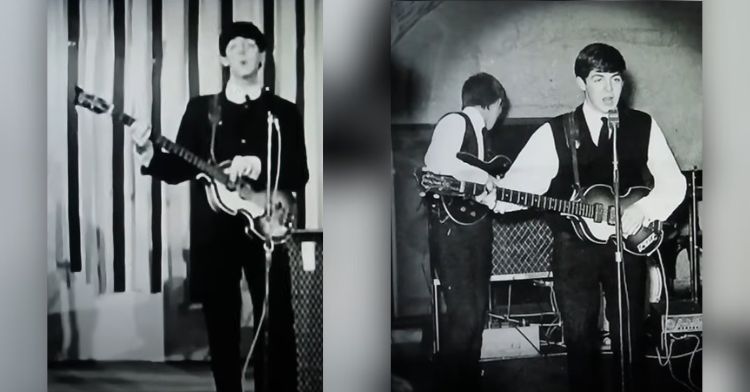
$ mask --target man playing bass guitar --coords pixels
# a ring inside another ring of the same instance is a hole
[[[220,94],[193,97],[188,103],[175,142],[203,160],[216,164],[225,161],[232,162],[224,169],[230,183],[247,180],[257,190],[265,190],[270,175],[272,188],[285,191],[302,191],[309,177],[306,156],[302,119],[295,105],[263,89],[260,77],[261,65],[267,50],[265,38],[258,28],[250,22],[235,22],[224,29],[218,39],[222,65],[229,68],[229,80]],[[202,303],[207,328],[212,368],[217,392],[238,392],[242,390],[242,363],[240,353],[241,272],[244,268],[252,299],[255,325],[259,325],[265,295],[264,242],[260,238],[248,236],[245,232],[246,221],[238,215],[234,216],[211,209],[203,185],[195,180],[200,171],[175,154],[163,151],[153,145],[149,125],[135,121],[133,135],[137,152],[143,166],[142,172],[171,184],[191,180],[190,251],[191,297]],[[280,246],[275,248],[270,272],[269,325],[264,325],[269,334],[268,353],[263,353],[265,346],[262,333],[254,353],[256,391],[263,391],[264,380],[272,391],[296,391],[296,356],[291,298],[290,268],[286,249]],[[277,122],[278,133],[274,134],[272,148],[267,148],[268,112]],[[270,369],[269,379],[263,380],[262,359],[268,357]],[[271,167],[267,167],[268,150],[271,152]]]
[[[537,129],[504,177],[494,182],[495,186],[569,200],[575,189],[585,189],[596,184],[611,185],[613,181],[613,150],[607,114],[619,107],[619,127],[617,139],[620,174],[620,194],[625,195],[628,189],[635,186],[647,186],[652,189],[645,197],[623,208],[622,219],[623,234],[627,237],[653,221],[663,221],[673,212],[685,195],[686,183],[656,121],[646,113],[619,105],[624,82],[625,60],[616,48],[602,43],[593,43],[582,49],[576,59],[574,69],[577,84],[584,94],[584,100],[572,113],[572,121],[565,125],[571,114],[555,117]],[[644,391],[644,361],[643,316],[647,267],[644,257],[624,252],[623,324],[624,354],[619,350],[619,338],[617,265],[614,258],[615,246],[613,241],[599,244],[579,238],[569,220],[560,214],[549,214],[549,223],[554,235],[552,268],[556,293],[560,302],[567,353],[570,391],[604,390],[600,376],[600,341],[597,323],[600,306],[600,283],[603,287],[606,300],[606,314],[609,321],[616,364],[620,364],[620,355],[626,355],[625,378],[628,390]],[[525,208],[518,205],[498,201],[494,191],[479,197],[480,201],[499,213]],[[620,385],[619,370],[616,379]]]

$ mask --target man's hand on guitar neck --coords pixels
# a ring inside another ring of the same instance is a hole
[[[136,120],[131,126],[131,137],[134,143],[134,150],[140,162],[143,166],[148,167],[154,155],[154,150],[152,141],[150,140],[151,130],[150,124]]]
[[[480,203],[486,206],[491,210],[494,210],[497,202],[496,191],[495,193],[496,186],[495,182],[497,179],[490,175],[487,180],[485,184],[485,188],[484,192],[479,195],[475,196],[475,200]]]

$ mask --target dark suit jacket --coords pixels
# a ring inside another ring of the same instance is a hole
[[[247,104],[236,104],[228,101],[222,91],[217,101],[220,108],[221,120],[216,129],[213,155],[217,162],[227,161],[238,155],[254,155],[260,158],[263,168],[261,176],[253,184],[257,190],[266,189],[267,164],[267,108],[278,118],[281,137],[281,162],[278,186],[280,190],[301,191],[309,178],[302,119],[295,105],[275,95],[269,94]],[[155,151],[155,155],[148,167],[141,171],[173,185],[191,179],[190,253],[189,268],[191,300],[199,301],[203,299],[207,285],[205,276],[225,275],[220,270],[226,268],[228,276],[233,280],[237,268],[224,267],[235,263],[244,256],[259,253],[248,251],[248,247],[260,247],[261,241],[248,238],[244,233],[244,219],[213,211],[208,203],[204,185],[194,179],[199,170],[177,156],[163,151]],[[181,122],[176,142],[207,161],[211,158],[211,123],[208,117],[214,95],[193,97],[189,102]],[[274,137],[271,174],[274,181],[276,175],[278,139]],[[220,284],[217,280],[211,279],[212,284]]]

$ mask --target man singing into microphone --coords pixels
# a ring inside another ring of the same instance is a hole
[[[602,43],[593,43],[582,49],[576,59],[574,68],[577,84],[584,94],[584,101],[572,113],[578,136],[575,142],[575,158],[567,141],[563,115],[554,118],[536,130],[503,179],[494,182],[497,186],[565,199],[570,199],[577,181],[583,189],[594,184],[612,185],[612,138],[607,116],[609,111],[617,110],[624,83],[625,60],[616,48]],[[606,300],[606,315],[609,321],[614,355],[612,371],[616,385],[620,385],[620,366],[617,266],[615,262],[615,243],[610,240],[605,246],[579,239],[568,220],[563,216],[550,214],[548,221],[554,235],[552,271],[554,275],[554,286],[559,302],[567,351],[570,391],[600,391],[605,389],[600,378],[600,339],[598,327],[598,314],[600,307],[600,283],[603,288]],[[642,226],[654,220],[665,220],[679,204],[685,195],[686,183],[660,128],[651,116],[641,111],[619,106],[619,127],[617,137],[620,178],[620,192],[623,196],[629,187],[645,185],[653,189],[648,195],[623,210],[622,227],[625,236],[635,233]],[[626,252],[624,256],[623,317],[623,336],[627,390],[645,391],[643,321],[647,270],[645,259]],[[500,213],[522,208],[496,200],[492,191],[481,201]]]
[[[256,26],[249,22],[235,22],[223,30],[218,41],[222,65],[229,68],[229,79],[223,91],[218,94],[193,97],[188,103],[177,134],[176,143],[188,149],[202,158],[215,163],[232,161],[226,172],[233,183],[242,176],[251,181],[256,191],[265,190],[268,175],[274,183],[278,177],[278,190],[301,191],[309,178],[302,119],[294,104],[264,90],[260,76],[267,49],[264,36]],[[244,269],[252,299],[255,328],[259,326],[265,293],[264,252],[262,239],[248,237],[243,230],[245,222],[241,217],[213,211],[208,203],[204,185],[194,180],[199,171],[179,157],[154,148],[150,139],[150,126],[136,122],[133,135],[143,172],[171,184],[191,180],[190,296],[202,303],[206,323],[214,381],[218,392],[241,392],[242,364],[240,349],[241,273]],[[269,328],[268,357],[270,365],[269,391],[296,391],[296,358],[291,301],[290,268],[286,248],[278,245],[274,250],[270,278],[270,324],[262,327]],[[262,332],[253,354],[256,391],[262,391],[264,345]],[[267,118],[269,110],[278,123],[279,136],[272,138],[271,167],[267,167]]]

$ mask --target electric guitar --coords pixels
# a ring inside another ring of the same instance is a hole
[[[535,194],[502,188],[496,188],[497,200],[514,204],[558,212],[570,219],[573,227],[579,238],[598,244],[606,244],[615,234],[615,217],[614,194],[611,186],[598,184],[582,190],[581,195],[574,195],[572,200],[558,199]],[[485,191],[485,185],[458,180],[451,176],[435,174],[418,168],[416,174],[418,184],[423,191],[420,195],[424,196],[428,193],[435,195],[452,196],[456,199],[471,200]],[[663,239],[662,222],[654,221],[642,227],[634,234],[623,239],[624,247],[627,252],[636,255],[649,255],[659,247]],[[625,209],[648,194],[651,190],[647,186],[630,187],[620,198],[621,209]],[[463,161],[471,161],[464,156]]]
[[[268,238],[275,244],[284,243],[289,237],[295,224],[296,214],[296,200],[290,192],[276,190],[272,192],[270,214],[266,209],[266,191],[255,191],[248,179],[240,177],[233,184],[229,179],[229,175],[223,172],[232,162],[225,161],[215,165],[199,157],[189,150],[160,135],[151,138],[156,148],[161,148],[189,163],[200,171],[196,178],[204,184],[210,207],[217,212],[221,211],[234,216],[239,214],[246,219],[245,231],[248,236],[256,235],[263,240]],[[98,114],[109,114],[129,127],[135,122],[134,118],[115,109],[113,105],[101,98],[87,93],[76,85],[74,103]]]

